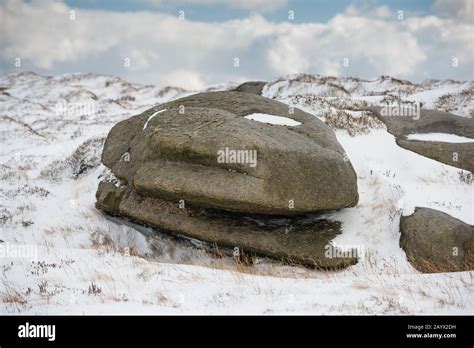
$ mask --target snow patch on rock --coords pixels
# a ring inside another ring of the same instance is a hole
[[[408,135],[406,139],[410,140],[431,141],[436,142],[459,143],[465,143],[474,142],[474,139],[457,135],[445,133],[414,133]]]
[[[259,113],[254,113],[244,117],[244,118],[255,121],[263,123],[271,124],[276,125],[292,126],[296,126],[301,125],[301,122],[296,121],[290,118],[279,116],[267,114]]]
[[[148,124],[154,117],[163,112],[167,110],[168,109],[163,109],[161,110],[160,110],[154,113],[149,117],[144,125],[143,130],[145,130],[147,128]]]

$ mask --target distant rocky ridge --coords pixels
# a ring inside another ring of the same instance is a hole
[[[235,91],[250,93],[254,94],[261,95],[263,89],[266,84],[266,82],[262,81],[249,81],[251,82],[246,82],[240,85],[235,88]]]

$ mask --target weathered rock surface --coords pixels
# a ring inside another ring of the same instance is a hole
[[[449,143],[445,142],[423,141],[415,140],[397,139],[396,142],[399,146],[411,151],[415,152],[421,155],[452,166],[470,171],[474,173],[474,143]]]
[[[240,85],[235,88],[235,91],[249,93],[260,95],[261,95],[263,89],[266,83],[267,82],[261,81],[250,81],[244,83]]]
[[[120,216],[183,236],[195,238],[224,247],[238,247],[250,252],[279,259],[289,260],[322,268],[342,268],[358,261],[355,252],[341,256],[330,245],[331,240],[341,232],[340,223],[321,219],[311,213],[353,206],[358,202],[356,175],[333,131],[315,117],[298,109],[292,110],[285,104],[250,93],[231,91],[201,93],[160,105],[117,124],[111,129],[104,146],[102,161],[118,179],[113,182],[105,180],[98,186],[96,207],[108,213]],[[296,126],[285,126],[258,122],[243,117],[253,113],[266,114],[289,118],[300,123]],[[256,161],[219,161],[220,153],[227,150],[256,151]]]
[[[198,239],[210,244],[233,249],[236,247],[246,252],[270,257],[284,261],[299,263],[322,269],[338,269],[357,263],[357,251],[353,250],[343,253],[332,247],[330,243],[341,231],[340,223],[313,217],[297,216],[275,217],[236,214],[187,206],[181,209],[177,203],[158,198],[146,197],[135,192],[126,186],[118,187],[111,183],[101,182],[97,194],[96,207],[113,215],[118,215],[179,235]]]
[[[465,271],[470,270],[474,270],[474,226],[465,223],[445,213],[433,209],[417,207],[412,215],[408,216],[402,216],[400,222],[400,228],[401,234],[400,241],[400,245],[404,250],[407,256],[408,261],[418,270],[425,273]]]
[[[446,164],[473,172],[474,170],[474,143],[455,143],[424,141],[406,139],[406,136],[413,133],[445,133],[474,138],[474,120],[470,118],[457,116],[446,112],[434,110],[422,109],[420,111],[419,119],[407,116],[382,116],[382,107],[370,107],[369,110],[373,111],[378,118],[386,124],[388,131],[396,137],[397,144],[401,147]]]

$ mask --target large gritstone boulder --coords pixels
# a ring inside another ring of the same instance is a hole
[[[336,235],[330,233],[318,235],[319,222],[308,230],[308,224],[298,232],[282,235],[276,231],[263,233],[261,228],[245,230],[244,215],[289,216],[308,214],[354,206],[358,200],[356,174],[332,131],[314,116],[279,102],[249,93],[228,91],[201,93],[160,105],[119,123],[112,128],[105,142],[102,160],[117,179],[117,185],[105,183],[99,187],[97,207],[113,214],[123,215],[148,224],[204,240],[231,245],[240,244],[259,253],[282,257],[318,260],[325,246]],[[179,203],[181,209],[179,222],[171,223],[170,218]],[[219,212],[212,219],[196,212],[211,210]],[[230,221],[224,213],[244,214]],[[312,245],[304,246],[309,241]]]

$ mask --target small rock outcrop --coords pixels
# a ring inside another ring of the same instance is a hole
[[[465,271],[474,270],[474,226],[465,223],[445,213],[433,209],[417,207],[412,215],[406,216],[402,216],[400,222],[400,245],[406,253],[408,261],[418,270],[425,273],[446,272]]]
[[[457,116],[447,112],[435,110],[423,109],[419,109],[419,115],[411,116],[384,116],[384,108],[380,107],[370,107],[369,110],[373,112],[380,120],[386,124],[388,131],[396,137],[396,141],[399,146],[424,156],[455,167],[474,172],[474,142],[462,143],[453,143],[433,141],[408,140],[406,137],[410,134],[415,133],[446,133],[470,138],[474,138],[474,121],[472,118]],[[403,106],[401,110],[403,114]]]
[[[266,83],[267,82],[261,81],[251,81],[243,83],[235,88],[235,91],[241,92],[250,93],[258,95],[261,95],[263,89]]]

